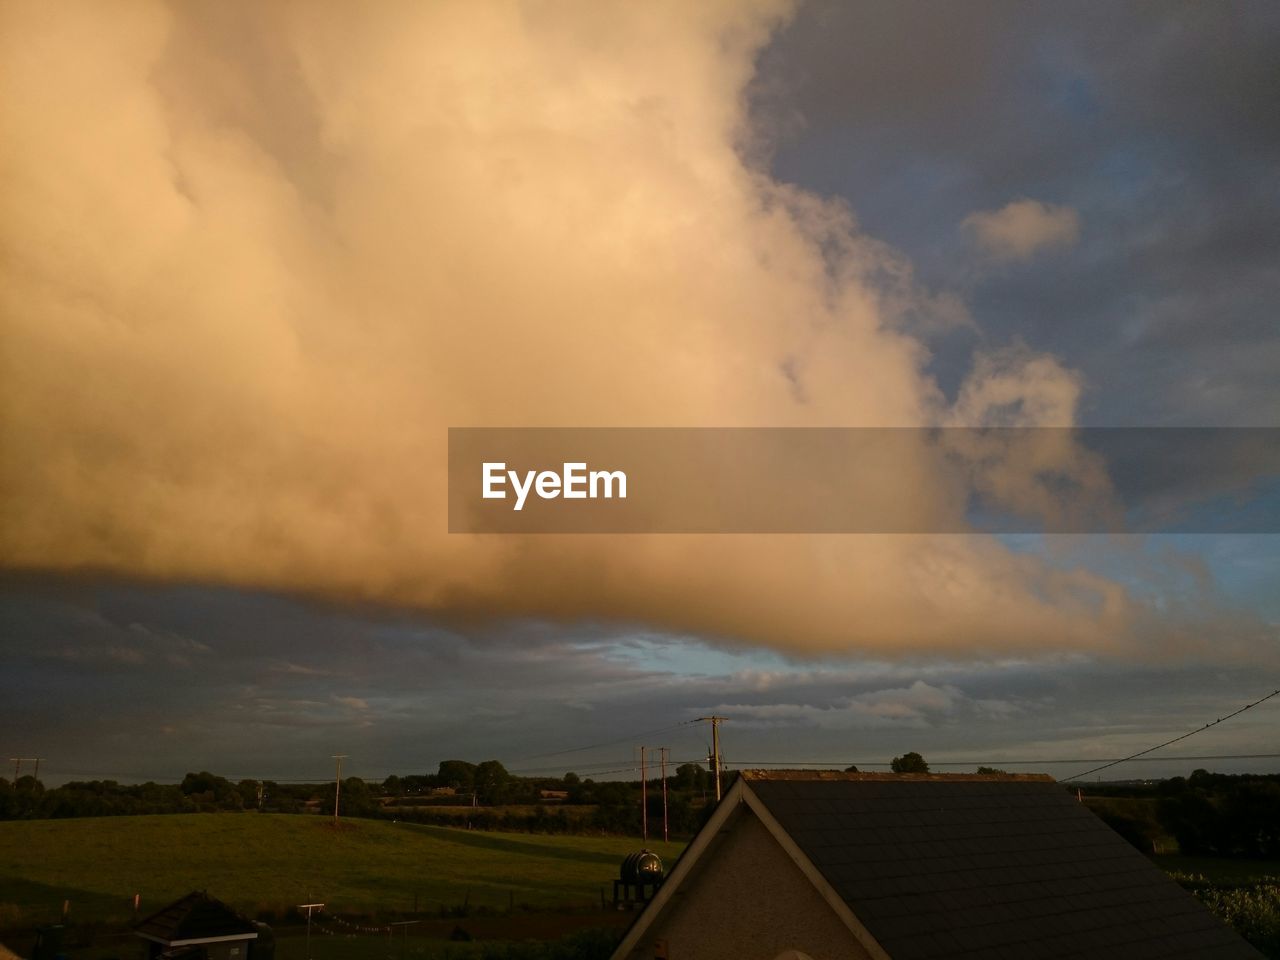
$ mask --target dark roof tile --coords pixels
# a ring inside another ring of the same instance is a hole
[[[1058,785],[1047,778],[900,777],[777,772],[744,775],[748,785],[894,960],[976,957],[1018,958],[1083,957],[1134,960],[1180,955],[1242,960],[1261,956]]]

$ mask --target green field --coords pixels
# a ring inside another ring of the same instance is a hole
[[[437,914],[465,907],[472,912],[507,911],[511,906],[561,910],[598,908],[602,889],[610,893],[622,858],[642,846],[638,839],[494,833],[371,820],[346,820],[338,831],[320,817],[264,814],[201,814],[0,822],[0,929],[26,927],[58,918],[64,900],[71,900],[70,920],[118,922],[130,919],[132,895],[141,893],[143,914],[193,890],[202,889],[253,914],[279,914],[293,904],[324,902],[336,913],[359,917],[423,914]],[[648,844],[671,866],[684,844],[652,842]]]

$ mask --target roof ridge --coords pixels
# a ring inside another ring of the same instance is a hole
[[[742,777],[750,782],[776,780],[783,781],[828,780],[833,781],[954,782],[970,781],[987,782],[1057,782],[1051,775],[1034,773],[1003,773],[989,774],[967,773],[905,773],[845,771],[797,768],[793,769],[746,769],[739,771]]]

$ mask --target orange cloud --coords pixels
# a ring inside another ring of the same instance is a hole
[[[976,212],[967,216],[962,225],[971,231],[986,254],[993,259],[1003,261],[1027,260],[1043,250],[1070,247],[1078,241],[1080,230],[1079,216],[1072,208],[1026,199],[1011,202],[998,210]]]
[[[1025,353],[979,364],[953,408],[924,371],[928,351],[902,324],[924,297],[911,288],[909,264],[859,231],[842,205],[775,181],[743,158],[750,131],[743,97],[756,54],[788,12],[785,3],[524,4],[384,3],[366,8],[308,4],[10,3],[4,7],[0,296],[5,346],[0,362],[0,547],[8,567],[240,584],[467,615],[522,615],[638,621],[795,650],[1116,649],[1140,612],[1124,588],[1079,566],[1059,570],[982,537],[451,537],[446,533],[445,432],[450,425],[848,426],[988,422],[995,407],[1025,401],[1023,422],[1071,422],[1079,390],[1074,376],[1050,359]],[[981,222],[1013,250],[1030,250],[1076,229],[1067,214],[1032,204]],[[939,491],[927,472],[891,481],[929,510]]]

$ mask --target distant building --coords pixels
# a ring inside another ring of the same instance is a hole
[[[149,942],[148,960],[271,960],[272,953],[269,927],[251,921],[224,903],[201,892],[193,892],[143,920],[135,926],[135,934]]]
[[[791,771],[745,771],[624,937],[612,960],[867,960],[1071,958],[1257,960],[1260,954],[1048,776],[905,775]]]

